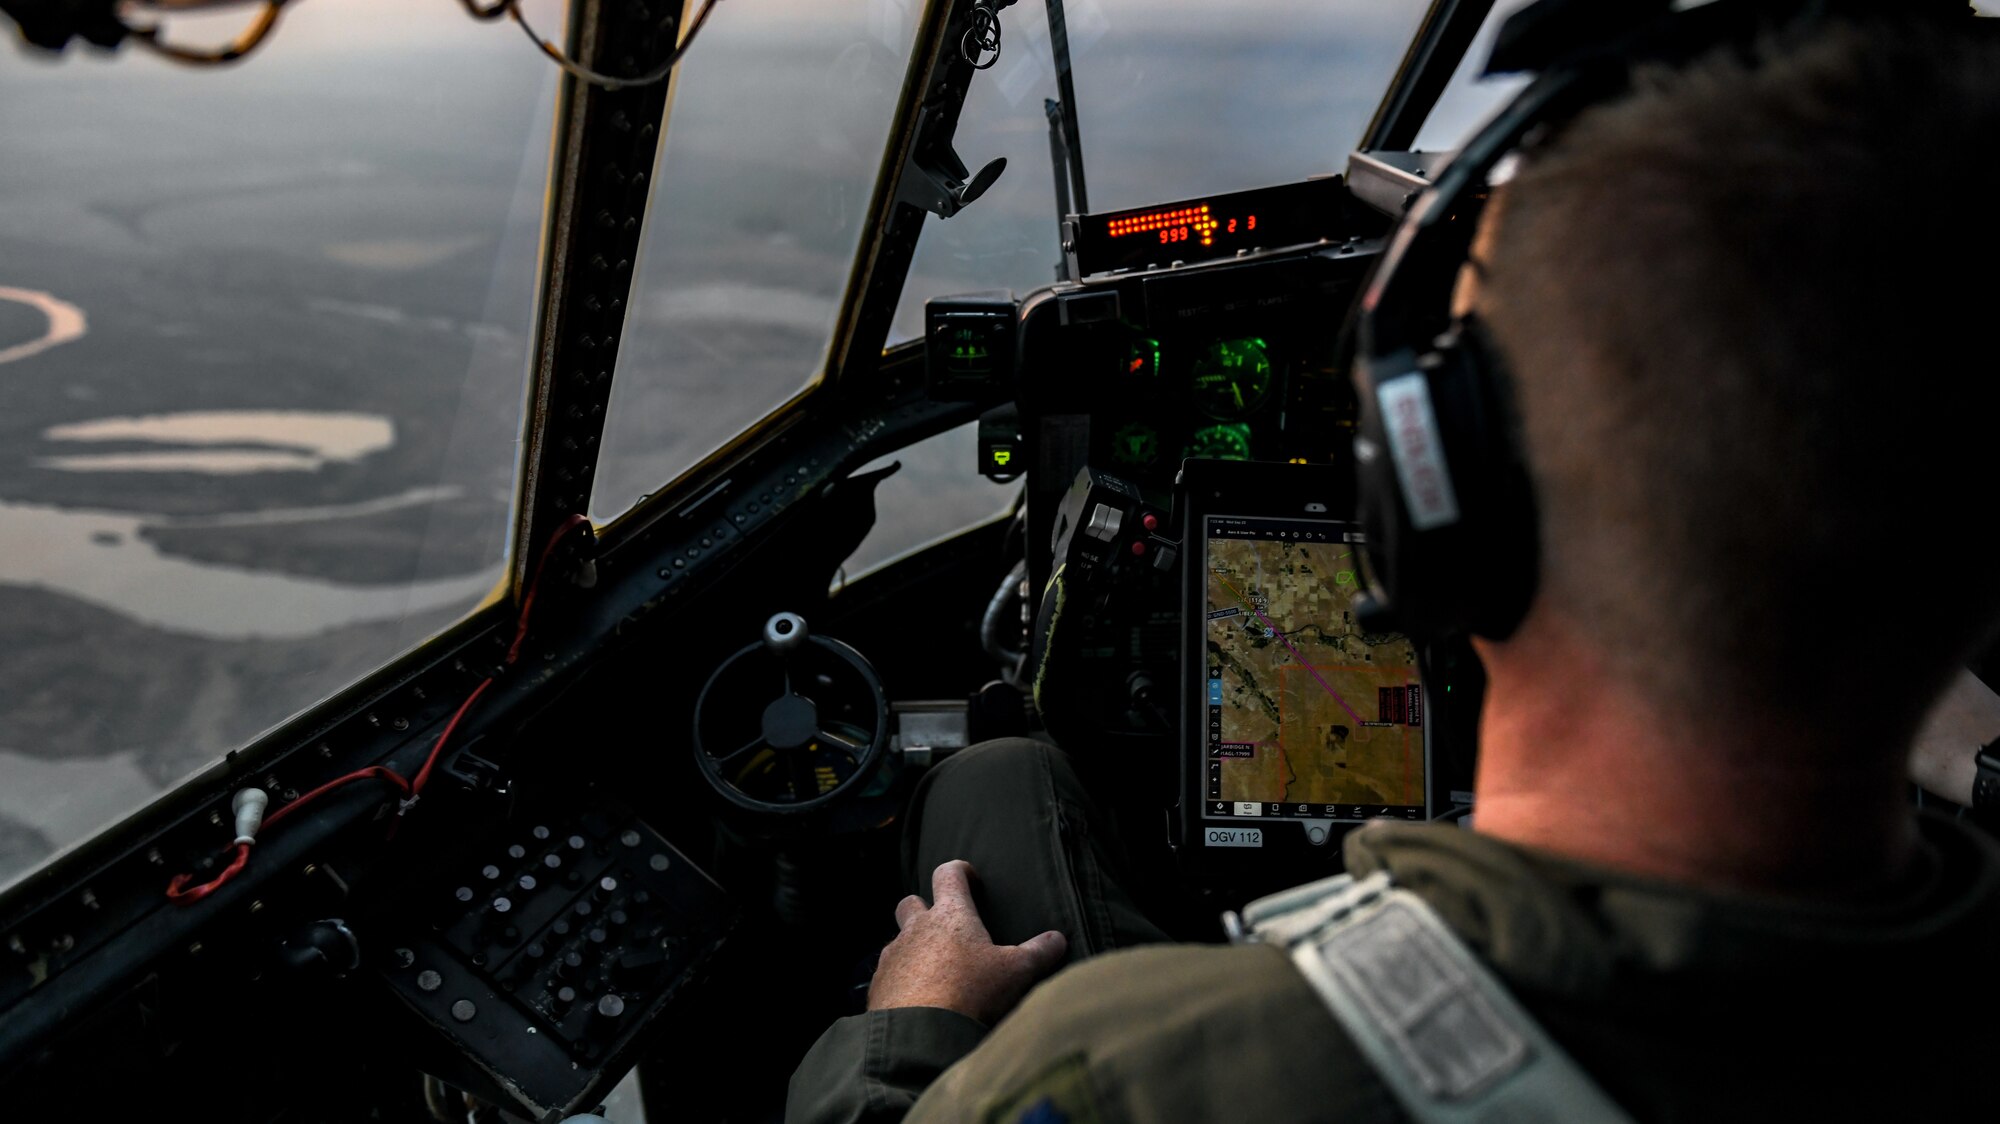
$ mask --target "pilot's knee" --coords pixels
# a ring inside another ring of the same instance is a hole
[[[932,799],[945,789],[984,801],[1002,798],[1006,794],[1029,791],[1045,795],[1049,792],[1051,773],[1067,767],[1058,749],[1047,743],[1026,737],[1007,737],[984,742],[957,752],[938,764],[926,780]]]
[[[944,759],[933,771],[938,776],[995,778],[1017,772],[1034,772],[1043,768],[1050,757],[1059,753],[1055,747],[1043,741],[1025,737],[1004,737],[983,742],[959,751]]]

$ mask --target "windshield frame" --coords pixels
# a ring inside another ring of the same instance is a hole
[[[1358,146],[1360,151],[1403,151],[1411,147],[1493,8],[1495,0],[1433,0]]]
[[[919,162],[935,164],[940,148],[947,153],[967,91],[979,72],[948,48],[964,39],[971,26],[967,0],[924,0],[857,246],[821,368],[792,396],[640,501],[602,525],[601,532],[635,535],[673,513],[690,493],[702,498],[726,484],[729,466],[781,437],[808,410],[840,411],[845,403],[884,389],[901,389],[900,360],[921,359],[921,339],[884,346],[927,219],[932,212],[910,200],[922,195],[911,186],[911,176],[923,177]]]

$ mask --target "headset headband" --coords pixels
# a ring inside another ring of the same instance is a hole
[[[1963,0],[1715,0],[1699,7],[1663,0],[1537,0],[1504,22],[1484,73],[1533,73],[1531,84],[1468,141],[1406,213],[1362,299],[1355,338],[1355,376],[1363,410],[1355,448],[1370,566],[1371,611],[1377,624],[1420,636],[1463,630],[1499,639],[1509,635],[1526,611],[1540,572],[1535,501],[1516,431],[1511,382],[1475,318],[1455,319],[1451,303],[1459,271],[1467,259],[1493,171],[1502,159],[1629,88],[1635,69],[1650,64],[1677,66],[1711,50],[1735,46],[1748,50],[1761,37],[1800,29],[1833,15],[1916,17],[1968,16]]]

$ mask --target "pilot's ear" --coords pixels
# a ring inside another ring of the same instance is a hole
[[[1487,264],[1491,259],[1495,237],[1494,232],[1500,215],[1502,195],[1496,192],[1484,208],[1467,259],[1459,269],[1452,294],[1451,311],[1454,319],[1461,319],[1471,314],[1477,305],[1481,287],[1486,283],[1488,274]]]

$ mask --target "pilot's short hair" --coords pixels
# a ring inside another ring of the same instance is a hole
[[[2000,616],[2000,560],[1985,547],[2000,529],[1992,437],[2000,416],[2000,285],[2000,52],[1971,18],[1964,28],[1845,25],[1643,76],[1630,96],[1591,110],[1521,161],[1499,201],[1479,307],[1512,371],[1540,516],[1543,597],[1697,735],[1705,720],[1757,714],[1860,739],[1905,738],[1953,668],[1985,640]]]

